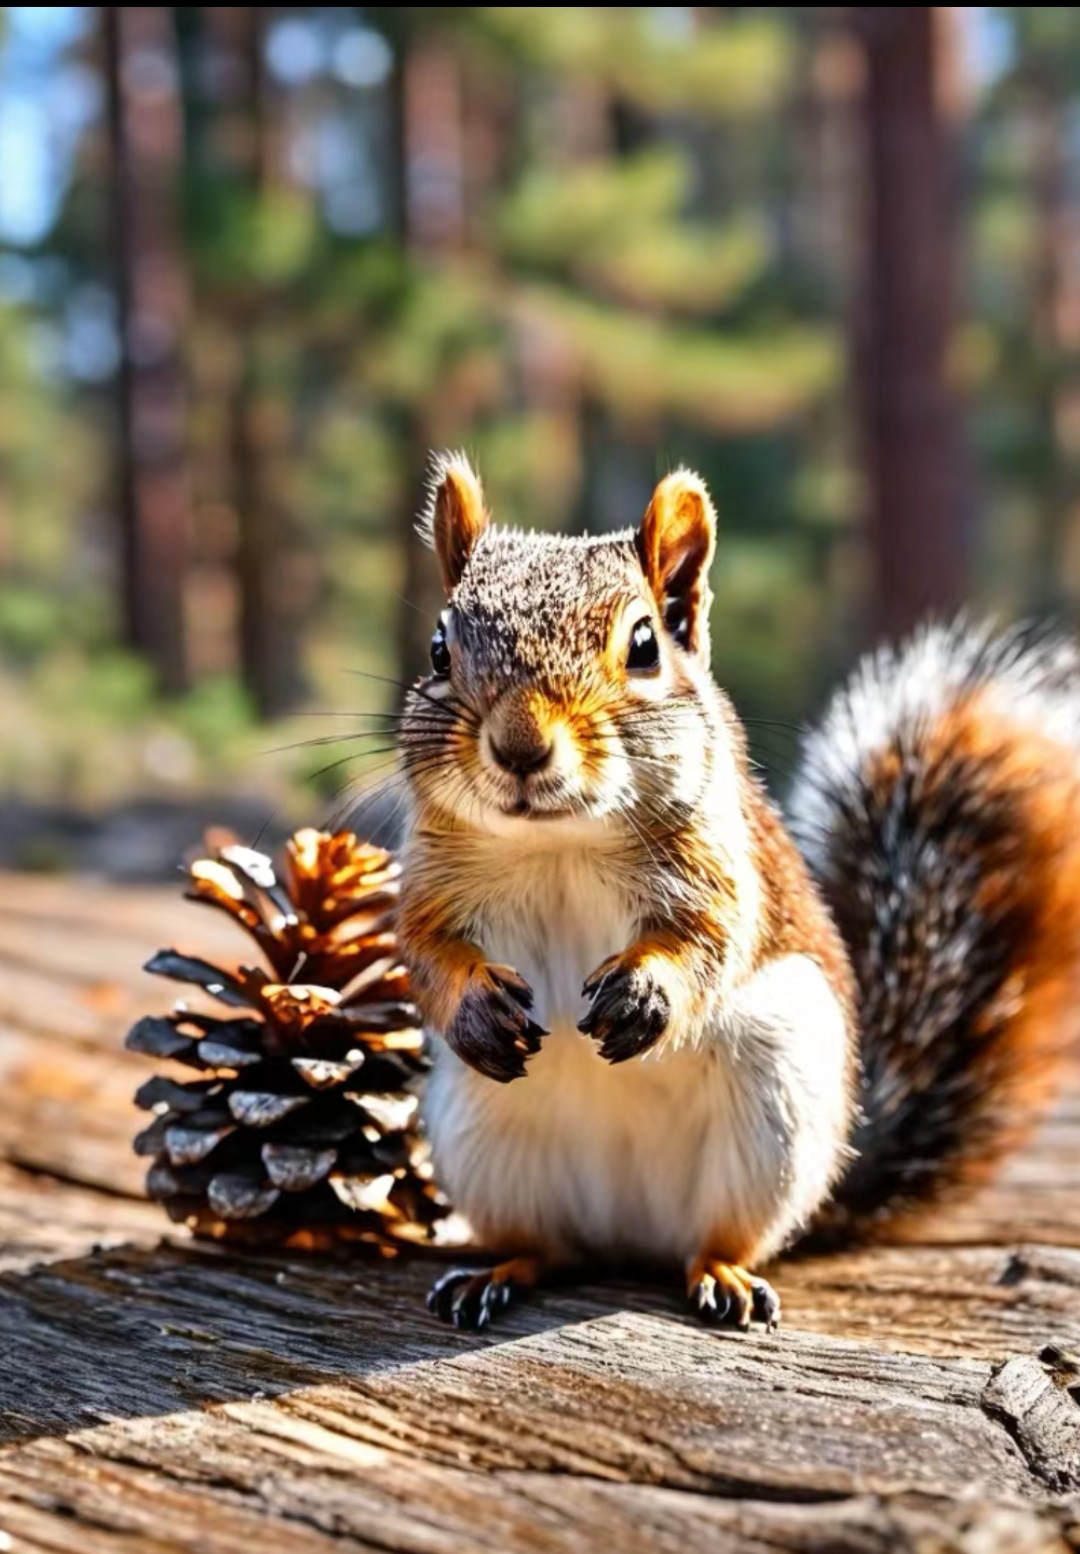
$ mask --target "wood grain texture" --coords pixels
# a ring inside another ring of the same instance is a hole
[[[353,1549],[449,1554],[712,1548],[739,1551],[1014,1551],[1080,1549],[1080,1150],[1080,1074],[1033,1145],[979,1201],[942,1219],[923,1243],[783,1262],[775,1272],[788,1319],[779,1334],[715,1335],[683,1316],[677,1280],[609,1280],[548,1291],[482,1338],[443,1329],[422,1308],[433,1262],[240,1257],[171,1237],[158,1210],[140,1200],[130,1093],[150,1066],[118,1049],[134,1016],[167,1005],[170,992],[138,969],[160,942],[218,956],[244,952],[228,924],[162,893],[0,879],[0,1529],[14,1551],[312,1554]]]

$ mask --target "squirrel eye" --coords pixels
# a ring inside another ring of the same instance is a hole
[[[659,645],[651,619],[645,617],[636,623],[631,633],[626,663],[627,668],[630,672],[641,673],[652,673],[660,668],[660,654]]]
[[[436,676],[442,678],[448,676],[451,670],[451,653],[446,638],[445,625],[441,620],[436,628],[431,641],[430,652],[432,667]]]

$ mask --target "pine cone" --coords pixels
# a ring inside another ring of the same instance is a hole
[[[418,1080],[426,1067],[418,1018],[396,950],[393,922],[399,869],[390,854],[351,835],[302,830],[287,843],[281,879],[270,858],[220,836],[189,868],[189,898],[222,908],[251,934],[269,968],[243,966],[234,973],[173,950],[162,950],[147,963],[146,970],[202,989],[230,1012],[206,1014],[179,1002],[171,1015],[141,1019],[127,1036],[127,1048],[199,1071],[194,1080],[155,1075],[136,1094],[137,1105],[158,1115],[134,1142],[137,1153],[153,1157],[147,1179],[148,1194],[198,1234],[313,1249],[364,1240],[389,1251],[402,1241],[428,1241],[449,1211],[434,1186],[416,1125]]]

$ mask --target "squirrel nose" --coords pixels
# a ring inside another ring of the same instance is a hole
[[[490,739],[490,749],[495,762],[505,770],[520,778],[543,769],[549,763],[553,750],[553,742],[545,736],[524,740],[511,740],[504,733],[502,744],[498,743],[494,738]]]

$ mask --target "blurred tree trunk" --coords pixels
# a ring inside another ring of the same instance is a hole
[[[185,584],[188,560],[190,505],[187,459],[188,423],[183,348],[188,299],[178,220],[178,190],[183,144],[171,7],[107,7],[101,12],[106,66],[116,288],[120,337],[118,459],[117,482],[121,533],[123,629],[128,644],[151,660],[162,688],[171,694],[185,689],[188,681],[185,621]]]
[[[643,516],[660,473],[652,430],[627,423],[588,390],[579,394],[576,410],[581,479],[573,511],[568,514],[567,532],[616,530]],[[608,84],[585,78],[559,83],[560,137],[556,154],[570,172],[582,161],[614,164],[644,154],[660,138],[656,116],[614,93]],[[665,132],[695,164],[695,179],[701,176],[700,160],[684,129],[667,124]],[[700,8],[695,13],[695,26],[704,19]]]
[[[396,54],[391,86],[394,127],[394,213],[397,236],[408,259],[419,268],[434,266],[465,244],[465,178],[459,62],[437,27],[431,36],[417,35],[407,19],[387,23]],[[444,602],[436,564],[416,534],[416,522],[426,500],[426,478],[430,454],[458,442],[461,430],[447,384],[433,383],[430,390],[400,412],[400,443],[406,473],[397,524],[403,555],[401,606],[398,619],[398,659],[400,678],[407,683],[428,669],[430,637]]]
[[[300,656],[304,591],[297,576],[293,524],[286,503],[285,472],[280,465],[291,418],[280,391],[276,389],[258,280],[237,317],[239,344],[243,358],[233,417],[233,440],[239,532],[238,567],[240,586],[240,656],[244,681],[262,717],[278,716],[296,706],[306,691]],[[254,204],[265,198],[269,185],[263,41],[265,8],[229,8],[242,28],[243,112],[247,122],[249,188]]]
[[[949,612],[963,602],[968,578],[968,493],[959,408],[949,381],[949,354],[954,322],[955,168],[945,89],[944,11],[940,8],[857,7],[854,19],[865,50],[865,251],[857,359],[857,383],[873,553],[872,625],[875,633],[895,638],[927,614]]]
[[[1036,218],[1036,246],[1033,279],[1033,336],[1041,442],[1039,483],[1042,502],[1038,588],[1039,609],[1050,613],[1061,609],[1068,570],[1075,599],[1075,573],[1078,479],[1080,460],[1080,393],[1070,366],[1080,346],[1080,278],[1077,274],[1077,232],[1069,179],[1069,123],[1071,106],[1066,87],[1057,72],[1044,69],[1034,84],[1032,105],[1034,136],[1034,199]]]
[[[307,600],[306,575],[288,502],[287,458],[291,420],[288,405],[278,385],[274,346],[258,274],[239,283],[226,300],[225,312],[235,351],[235,387],[228,414],[228,449],[237,522],[238,646],[242,680],[263,719],[289,712],[305,696],[301,643]],[[273,190],[274,162],[268,147],[267,87],[263,58],[266,8],[210,7],[203,13],[209,42],[217,54],[221,96],[212,106],[216,132],[212,138],[214,153],[235,177],[252,215]]]

